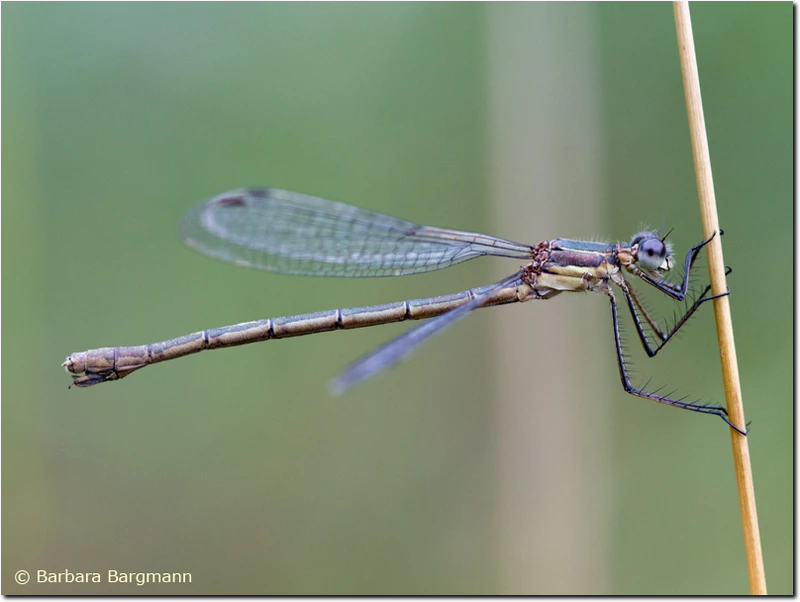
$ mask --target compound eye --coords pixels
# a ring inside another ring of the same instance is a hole
[[[667,254],[667,248],[664,242],[657,238],[648,238],[639,243],[637,255],[637,261],[642,268],[646,270],[655,270],[661,268],[665,261]]]

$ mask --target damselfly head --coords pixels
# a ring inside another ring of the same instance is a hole
[[[655,233],[647,231],[636,233],[631,242],[631,245],[636,263],[644,270],[666,272],[672,268],[672,262],[670,246],[666,241]]]

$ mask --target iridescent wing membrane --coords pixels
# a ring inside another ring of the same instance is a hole
[[[531,246],[477,234],[423,226],[349,205],[289,191],[268,189],[242,189],[226,193],[198,206],[188,213],[182,223],[182,237],[187,244],[204,254],[241,265],[286,274],[349,277],[397,276],[437,270],[484,255],[499,256],[530,260]]]

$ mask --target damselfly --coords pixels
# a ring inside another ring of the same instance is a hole
[[[714,235],[691,248],[686,254],[682,283],[676,284],[662,276],[673,267],[672,253],[664,238],[652,232],[640,232],[628,243],[610,244],[557,239],[531,246],[480,234],[424,226],[341,203],[278,189],[241,189],[218,196],[192,210],[182,222],[182,236],[186,243],[202,253],[241,265],[287,274],[351,277],[398,276],[441,269],[479,256],[500,256],[527,262],[518,272],[492,285],[446,296],[262,320],[198,332],[158,343],[133,347],[102,348],[71,354],[63,364],[79,388],[122,378],[145,366],[206,350],[301,335],[426,318],[432,318],[396,338],[350,366],[332,382],[332,392],[339,393],[387,368],[416,348],[423,341],[479,308],[502,304],[549,299],[561,293],[591,291],[609,296],[618,368],[624,390],[632,395],[692,411],[716,415],[742,434],[747,432],[731,423],[723,407],[646,391],[631,384],[621,344],[617,302],[612,284],[621,290],[647,356],[654,357],[702,304],[721,295],[711,295],[707,285],[670,329],[662,328],[645,307],[623,274],[635,276],[677,301],[686,299],[690,272],[701,249],[713,239]],[[651,343],[646,327],[656,336]]]

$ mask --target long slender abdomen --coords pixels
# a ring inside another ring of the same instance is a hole
[[[450,311],[492,287],[484,287],[450,295],[375,306],[333,310],[250,322],[197,332],[161,342],[147,345],[128,347],[102,348],[70,354],[62,364],[73,377],[73,385],[80,387],[89,387],[103,382],[120,379],[145,366],[211,349],[230,347],[263,341],[344,329],[350,329],[416,319],[430,318]],[[489,306],[523,300],[516,285],[493,292]]]

